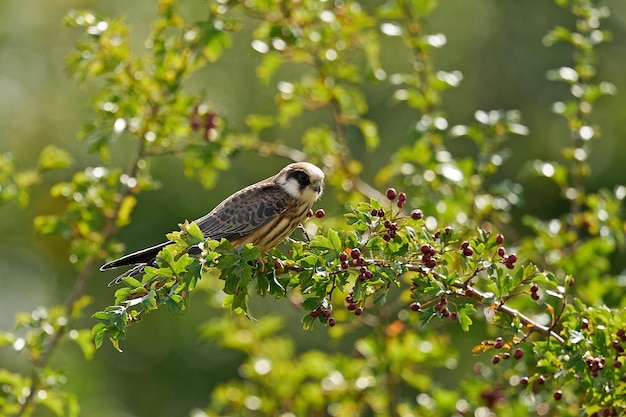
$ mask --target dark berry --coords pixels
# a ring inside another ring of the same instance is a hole
[[[528,385],[529,383],[529,378],[525,376],[525,377],[520,378],[520,384],[524,385]]]
[[[468,247],[463,248],[463,254],[468,257],[473,255],[474,251],[470,246],[466,246]]]
[[[530,290],[533,294],[534,293],[538,292],[539,288],[537,284],[532,284],[530,288]]]
[[[614,340],[611,342],[611,346],[619,353],[624,352],[624,348],[621,345],[619,340]]]
[[[431,258],[427,261],[425,262],[425,266],[432,269],[433,268],[437,265],[437,261],[435,259]]]
[[[323,218],[325,215],[325,211],[323,209],[319,209],[315,212],[315,216],[318,218]]]
[[[496,242],[499,246],[500,245],[504,242],[504,238],[502,234],[498,234],[496,237]]]
[[[391,235],[389,233],[385,233],[385,235],[384,233],[382,237],[383,239],[383,240],[387,241],[387,242],[391,240]]]
[[[421,253],[425,255],[430,255],[430,252],[431,246],[427,244],[425,244],[420,247],[420,249]]]
[[[437,230],[433,236],[433,239],[439,239],[440,235],[441,235],[441,231],[439,229],[438,232]]]
[[[588,319],[584,318],[581,321],[581,330],[587,330],[589,328],[589,324]]]
[[[344,252],[343,252],[339,255],[339,259],[342,263],[343,262],[347,261],[347,254]]]
[[[513,269],[515,268],[515,264],[510,262],[505,262],[505,265],[507,269]]]
[[[364,257],[360,256],[360,257],[356,259],[356,264],[359,266],[365,265],[366,262]]]
[[[374,208],[371,211],[371,216],[377,216],[378,214],[378,209]]]
[[[514,354],[513,355],[516,360],[520,360],[524,356],[524,352],[521,348],[517,348],[514,352]]]
[[[418,302],[413,302],[410,306],[410,308],[411,310],[416,312],[421,310],[421,304]]]
[[[389,220],[385,220],[385,222],[383,224],[386,229],[389,229],[391,226],[391,222]]]
[[[330,317],[328,320],[328,325],[331,327],[335,326],[336,322],[336,319],[334,317]]]
[[[506,252],[505,248],[501,247],[499,247],[497,251],[497,252],[500,257],[504,257],[506,253]]]
[[[458,313],[456,312],[451,312],[450,317],[451,320],[456,321],[458,320]]]
[[[540,375],[537,379],[537,383],[538,385],[542,385],[546,382],[546,378],[542,375]]]
[[[461,245],[461,249],[462,247],[463,249],[469,246],[469,242],[467,241],[463,241]]]
[[[540,299],[540,297],[538,293],[534,292],[532,293],[531,294],[531,298],[536,301]]]
[[[450,226],[446,226],[448,227],[445,227],[444,231],[446,235],[449,235],[451,233],[452,229]]]
[[[342,261],[341,264],[341,268],[344,269],[348,269],[349,265],[350,264],[346,261]]]
[[[474,290],[471,288],[466,288],[465,291],[465,296],[470,297],[474,295]]]
[[[498,349],[502,348],[504,343],[502,337],[499,337],[495,339],[494,346],[497,350]]]
[[[398,194],[398,200],[403,202],[406,201],[406,193],[402,192]]]
[[[393,200],[395,199],[397,194],[395,189],[393,188],[388,188],[386,194],[386,195],[389,200]]]
[[[618,336],[622,341],[626,341],[626,331],[623,329],[619,329],[616,334],[617,334],[617,338]]]
[[[322,314],[324,318],[328,318],[331,317],[332,314],[331,310],[324,310],[323,309]]]
[[[397,205],[398,208],[402,209],[404,207],[405,203],[406,202],[402,200],[398,200]]]
[[[517,257],[515,253],[510,253],[507,258],[507,262],[515,263],[517,261]]]
[[[363,313],[363,309],[362,307],[358,307],[354,310],[354,314],[358,316],[359,316]]]
[[[501,358],[500,357],[499,355],[495,355],[494,357],[493,355],[492,362],[494,365],[499,363]]]
[[[414,220],[418,220],[423,218],[423,214],[421,210],[417,209],[413,209],[411,213],[411,218]]]
[[[614,368],[621,368],[622,364],[619,360],[615,360],[613,364]]]
[[[314,310],[310,312],[310,316],[314,318],[318,317],[320,315],[320,311],[321,310],[317,309],[315,310]]]
[[[309,217],[309,218],[313,216],[314,214],[312,209],[309,209],[307,212],[307,217]]]
[[[378,217],[384,217],[385,213],[384,209],[380,208],[382,209],[379,209],[377,213]]]
[[[509,352],[505,352],[502,354],[502,358],[505,360],[508,360],[510,358],[510,354]]]
[[[358,259],[361,255],[361,251],[357,248],[355,248],[351,250],[350,254],[353,259]]]
[[[444,318],[448,318],[450,315],[451,314],[449,310],[447,308],[442,310],[442,315]]]
[[[372,271],[368,270],[366,270],[364,274],[367,279],[371,279],[373,276],[373,275]]]
[[[351,303],[347,305],[347,309],[350,311],[354,311],[357,307],[357,305],[353,303]]]
[[[562,398],[562,391],[560,390],[555,390],[553,394],[553,398],[557,401],[561,400]]]

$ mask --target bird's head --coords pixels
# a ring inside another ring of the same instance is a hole
[[[324,174],[322,170],[315,165],[305,162],[300,162],[288,165],[279,172],[276,177],[276,183],[284,189],[290,195],[304,202],[311,204],[319,198],[323,192],[324,178]]]

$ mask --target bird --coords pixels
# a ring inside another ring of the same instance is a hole
[[[194,221],[203,233],[204,238],[217,240],[226,239],[235,247],[240,247],[250,243],[259,247],[265,253],[283,241],[307,216],[313,205],[322,195],[324,186],[324,172],[316,165],[306,162],[296,162],[288,165],[275,175],[239,190],[224,200],[208,213]],[[124,266],[132,267],[110,282],[109,286],[117,284],[125,277],[134,277],[142,274],[146,266],[156,266],[156,255],[166,246],[173,242],[168,241],[131,253],[102,265],[100,270],[104,271]],[[191,253],[199,253],[197,246]]]

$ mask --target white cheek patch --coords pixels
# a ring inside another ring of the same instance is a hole
[[[301,199],[299,184],[296,180],[292,179],[288,179],[285,183],[281,184],[283,189],[290,195],[295,198]]]

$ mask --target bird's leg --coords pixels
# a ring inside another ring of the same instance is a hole
[[[285,268],[285,266],[282,260],[273,256],[272,257],[272,261],[274,265],[274,273],[277,274],[281,274],[284,272]]]
[[[308,244],[309,243],[311,242],[311,238],[308,233],[306,229],[302,223],[301,222],[298,226],[298,227],[302,232]]]

